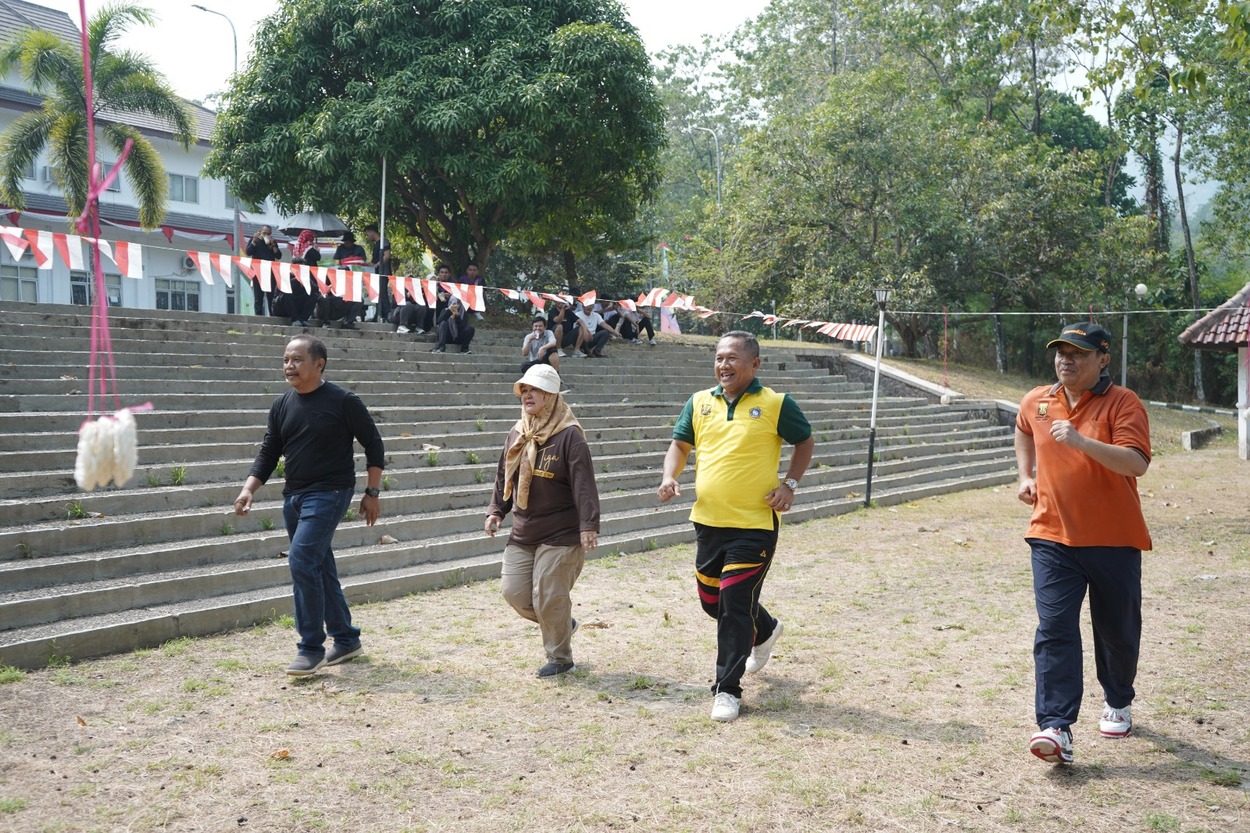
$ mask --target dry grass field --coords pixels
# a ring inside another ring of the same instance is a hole
[[[1145,561],[1145,631],[1133,737],[1111,742],[1096,734],[1101,701],[1090,656],[1074,766],[1038,762],[1025,749],[1033,728],[1032,601],[1024,506],[1006,486],[785,527],[764,600],[787,626],[770,666],[747,682],[742,718],[729,725],[708,720],[715,629],[695,600],[690,546],[590,561],[575,591],[577,672],[552,681],[533,676],[543,659],[536,628],[515,616],[491,581],[356,608],[368,654],[302,682],[282,675],[296,640],[290,622],[29,673],[0,671],[0,829],[8,831],[862,831],[1250,831],[1250,526],[1243,492],[1249,471],[1229,441],[1190,455],[1159,440],[1156,461],[1139,486],[1156,545]]]

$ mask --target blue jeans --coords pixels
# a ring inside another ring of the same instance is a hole
[[[327,633],[340,647],[353,648],[360,644],[360,630],[352,626],[350,613],[337,573],[332,546],[333,535],[353,497],[354,488],[305,492],[288,495],[284,498],[283,515],[290,541],[289,564],[292,577],[296,625],[299,636],[298,650],[304,653],[323,655]]]
[[[1039,620],[1034,647],[1036,674],[1036,717],[1039,728],[1065,728],[1076,722],[1083,693],[1083,672],[1080,613],[1088,587],[1096,670],[1107,704],[1117,709],[1130,705],[1135,696],[1134,682],[1139,658],[1142,623],[1141,551],[1130,547],[1073,547],[1030,537],[1036,606]]]

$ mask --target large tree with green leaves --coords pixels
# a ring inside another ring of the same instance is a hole
[[[19,211],[26,205],[21,178],[46,146],[56,182],[66,200],[71,216],[83,212],[89,182],[87,110],[81,46],[46,30],[26,28],[0,48],[0,77],[16,68],[33,91],[46,97],[42,107],[18,118],[0,138],[0,198]],[[127,140],[134,143],[123,172],[138,197],[140,223],[149,229],[159,225],[164,216],[168,185],[165,169],[155,146],[136,129],[123,123],[127,112],[151,114],[167,121],[176,139],[187,149],[194,138],[194,119],[186,103],[177,96],[147,58],[130,51],[114,51],[116,40],[133,24],[152,25],[156,19],[150,9],[117,2],[100,9],[88,23],[87,34],[93,82],[92,108],[104,143],[118,159]]]
[[[461,269],[471,258],[484,267],[499,240],[513,233],[544,242],[557,251],[585,252],[629,220],[655,187],[663,121],[644,48],[616,0],[288,0],[263,25],[250,63],[226,93],[207,169],[234,182],[244,199],[258,200],[270,195],[283,210],[310,207],[350,213],[377,213],[383,159],[387,162],[387,218],[408,227],[435,255]]]

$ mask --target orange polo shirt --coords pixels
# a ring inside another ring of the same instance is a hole
[[[1131,547],[1145,551],[1153,547],[1141,510],[1136,478],[1115,473],[1085,454],[1055,441],[1050,432],[1053,420],[1069,420],[1081,434],[1104,443],[1136,449],[1149,461],[1151,456],[1148,416],[1142,403],[1133,391],[1112,383],[1105,375],[1093,389],[1084,393],[1074,408],[1069,409],[1067,397],[1060,384],[1035,388],[1023,397],[1015,424],[1018,430],[1031,436],[1036,453],[1036,476],[1037,496],[1026,538],[1037,538],[1076,547],[1094,546]]]

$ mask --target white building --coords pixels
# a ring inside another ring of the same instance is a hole
[[[137,206],[124,172],[100,201],[103,239],[142,244],[142,279],[123,279],[116,265],[105,256],[102,261],[110,305],[146,309],[182,309],[215,312],[251,311],[251,291],[246,285],[238,292],[240,272],[234,268],[234,292],[218,278],[208,286],[186,256],[189,249],[227,255],[235,252],[234,204],[224,181],[205,177],[202,170],[215,123],[215,112],[190,103],[196,122],[196,142],[184,151],[167,124],[148,115],[128,115],[124,122],[140,130],[159,151],[171,180],[166,214],[162,228],[148,232],[139,227]],[[7,246],[0,246],[0,301],[89,305],[93,283],[87,270],[73,270],[58,256],[52,257],[53,269],[37,269],[31,252],[16,260]],[[66,204],[52,178],[44,155],[26,172],[26,209],[19,213],[0,201],[0,225],[74,234]],[[78,26],[66,14],[23,0],[0,0],[0,41],[7,41],[24,28],[45,28],[76,44],[80,37]],[[0,81],[0,132],[6,131],[21,114],[40,108],[42,98],[30,92],[16,72]],[[280,219],[267,202],[262,213],[242,213],[244,242],[263,223],[278,227]],[[101,142],[101,154],[112,153]],[[101,155],[101,162],[108,166],[112,161]],[[84,244],[84,259],[90,261]]]

